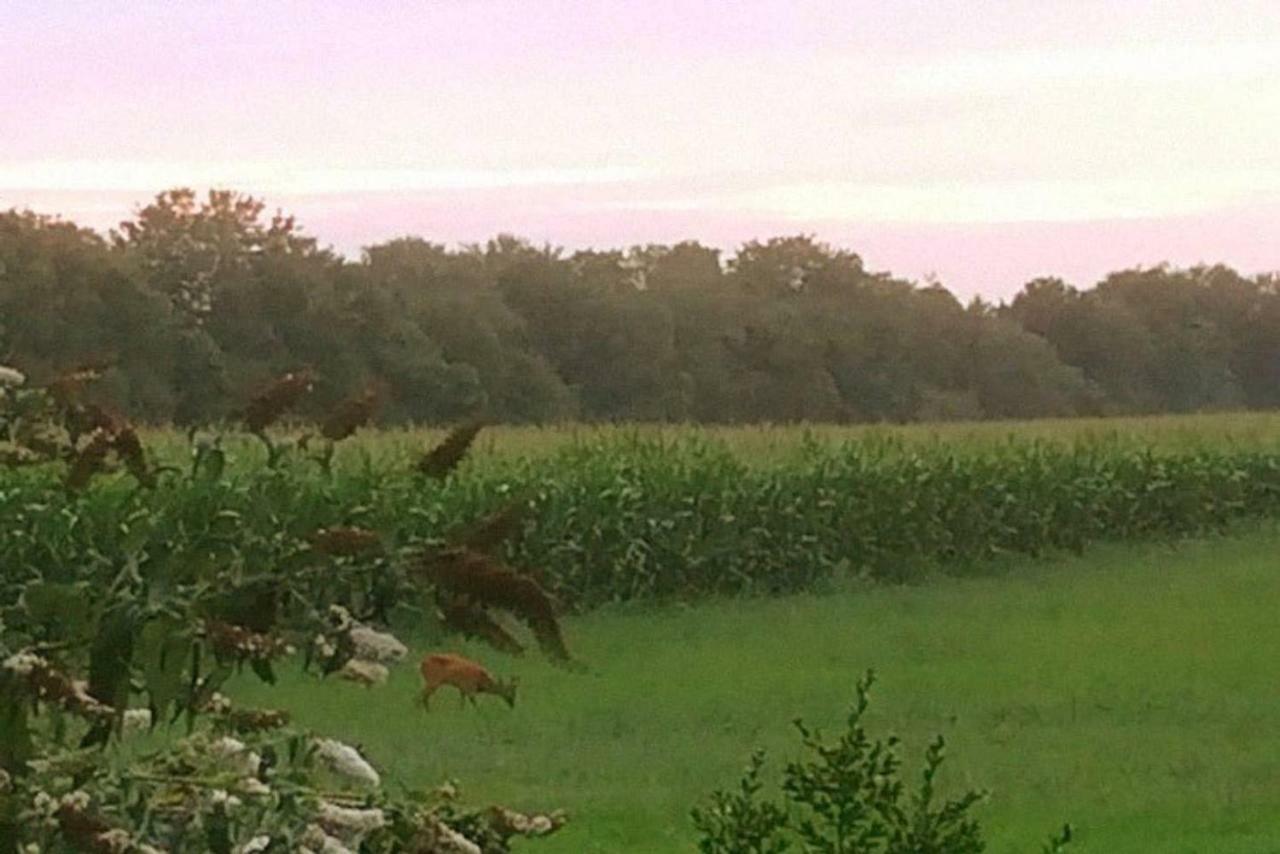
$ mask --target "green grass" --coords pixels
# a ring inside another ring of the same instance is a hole
[[[521,675],[521,694],[514,710],[487,696],[477,709],[461,709],[451,692],[441,692],[429,714],[412,707],[418,679],[411,665],[398,667],[389,686],[373,689],[288,676],[277,689],[243,681],[230,691],[239,702],[290,707],[300,723],[360,743],[391,780],[426,786],[454,775],[469,802],[497,801],[524,808],[566,807],[574,820],[557,838],[525,847],[543,852],[692,851],[688,807],[712,788],[734,783],[752,747],[766,746],[774,773],[798,745],[789,721],[798,716],[833,729],[841,721],[858,674],[872,666],[880,673],[870,717],[875,728],[903,735],[913,770],[929,736],[941,731],[950,743],[945,777],[953,784],[989,787],[993,799],[979,811],[995,852],[1037,850],[1042,839],[1067,818],[1077,826],[1079,852],[1280,852],[1280,741],[1272,737],[1280,698],[1277,670],[1280,532],[1270,528],[1229,539],[1092,549],[1085,558],[1013,562],[985,577],[940,580],[923,586],[863,588],[830,595],[712,602],[695,607],[596,612],[567,622],[569,642],[595,670],[590,676],[564,673],[535,658],[516,660],[462,645],[497,671]]]

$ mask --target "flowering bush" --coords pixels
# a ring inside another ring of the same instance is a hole
[[[386,852],[506,851],[513,836],[535,837],[555,832],[564,822],[561,814],[525,816],[505,810],[461,811],[454,785],[392,798],[378,786],[378,775],[352,747],[287,728],[230,736],[216,733],[235,724],[226,712],[213,716],[212,727],[181,740],[173,746],[113,769],[99,751],[71,750],[52,752],[30,762],[26,774],[3,776],[5,823],[0,829],[0,840],[13,843],[12,851],[185,852]]]
[[[283,710],[239,708],[221,692],[230,676],[245,668],[270,684],[278,661],[300,654],[304,667],[321,678],[332,674],[376,687],[407,653],[407,647],[383,627],[389,602],[424,598],[422,573],[416,565],[387,555],[374,534],[337,528],[285,541],[280,565],[250,569],[255,550],[235,538],[233,526],[186,552],[174,548],[178,537],[152,531],[151,506],[139,496],[169,475],[200,483],[219,477],[219,439],[196,444],[190,474],[154,467],[131,426],[76,397],[87,374],[32,390],[17,371],[0,367],[0,463],[62,466],[61,496],[49,491],[73,520],[86,501],[115,502],[120,528],[146,534],[117,553],[87,553],[70,569],[23,565],[0,579],[0,853],[43,851],[248,854],[252,852],[460,852],[494,854],[507,851],[512,837],[552,834],[565,822],[562,813],[527,816],[504,809],[467,810],[458,805],[456,787],[392,794],[370,762],[350,744],[293,727]],[[248,409],[274,464],[290,451],[261,432],[307,385],[295,379]],[[151,753],[117,749],[134,732],[180,726],[184,736]],[[86,491],[94,477],[114,466],[124,469],[136,488],[94,495]]]

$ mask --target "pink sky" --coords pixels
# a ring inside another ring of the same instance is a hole
[[[299,2],[117,3],[8,0],[0,11],[0,208],[31,207],[100,228],[111,227],[160,189],[179,184],[233,186],[297,214],[308,231],[344,251],[408,232],[446,243],[481,240],[504,230],[573,248],[698,239],[730,251],[744,239],[805,232],[861,253],[870,267],[917,279],[933,274],[960,295],[1008,296],[1033,276],[1054,273],[1086,286],[1111,269],[1158,263],[1226,262],[1248,273],[1280,269],[1280,3],[1190,0],[979,2],[972,0],[669,2]]]

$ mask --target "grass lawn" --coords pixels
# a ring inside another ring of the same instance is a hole
[[[929,736],[940,731],[949,741],[948,782],[990,788],[993,798],[978,811],[996,852],[1031,852],[1067,818],[1077,827],[1079,852],[1280,852],[1280,570],[1280,532],[1270,528],[1219,541],[1097,548],[1083,558],[1011,563],[987,576],[783,599],[724,601],[695,606],[593,613],[567,622],[569,644],[594,670],[585,676],[556,670],[535,656],[515,660],[467,645],[448,644],[522,680],[516,708],[482,696],[479,709],[462,709],[450,688],[439,693],[429,714],[412,705],[418,682],[415,666],[400,665],[388,686],[372,689],[287,674],[276,689],[245,681],[230,687],[237,702],[291,707],[300,723],[360,744],[391,781],[426,786],[456,776],[468,803],[499,801],[518,808],[567,808],[573,820],[557,837],[524,848],[544,852],[692,851],[694,840],[687,809],[712,788],[733,784],[754,745],[767,747],[773,772],[799,744],[789,721],[798,716],[829,728],[839,726],[860,672],[874,666],[880,675],[870,711],[874,728],[903,735],[913,775]]]

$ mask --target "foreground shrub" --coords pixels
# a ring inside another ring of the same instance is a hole
[[[902,780],[898,738],[872,739],[863,723],[874,678],[870,670],[856,685],[856,699],[846,721],[845,731],[832,741],[825,741],[820,732],[796,720],[806,758],[786,764],[781,781],[784,804],[761,797],[764,753],[756,750],[736,790],[716,790],[706,805],[693,808],[690,815],[700,836],[698,847],[703,854],[780,854],[794,849],[817,854],[977,854],[985,849],[985,840],[971,810],[987,796],[983,791],[967,791],[952,799],[939,799],[936,779],[944,761],[944,741],[940,735],[927,747],[921,782],[911,791]],[[1061,852],[1071,837],[1068,826],[1046,844],[1045,852]]]
[[[386,629],[391,606],[415,598],[430,601],[432,591],[421,564],[388,555],[377,532],[345,525],[289,534],[274,513],[265,520],[271,545],[264,549],[231,508],[205,507],[218,520],[192,537],[181,521],[164,515],[167,493],[197,500],[235,489],[225,479],[220,436],[196,448],[190,472],[154,465],[132,426],[78,401],[71,392],[21,388],[22,376],[0,377],[0,435],[18,449],[8,464],[42,469],[44,501],[20,500],[33,525],[22,536],[33,551],[0,572],[0,854],[41,852],[254,854],[258,852],[506,854],[512,838],[553,834],[565,820],[561,813],[526,815],[500,807],[468,811],[456,805],[454,788],[409,793],[388,785],[358,748],[329,737],[292,728],[284,711],[239,709],[220,692],[232,675],[245,670],[272,684],[279,661],[297,656],[318,679],[335,676],[377,686],[408,649]],[[280,444],[261,431],[305,389],[305,380],[289,375],[251,415],[269,460],[260,482],[281,486],[272,473],[303,443]],[[168,737],[163,748],[147,754],[128,743],[141,729],[159,729]],[[502,593],[515,575],[487,556],[484,563]],[[467,603],[471,613],[487,616],[492,597],[472,589]],[[126,490],[92,490],[117,469],[128,478]],[[539,628],[560,638],[554,614],[540,612]],[[527,580],[518,590],[541,605],[541,588]],[[105,532],[124,537],[103,551],[93,542]],[[84,526],[99,529],[86,540],[64,536]],[[276,491],[273,501],[284,510],[295,497]],[[495,603],[518,612],[520,603]]]

